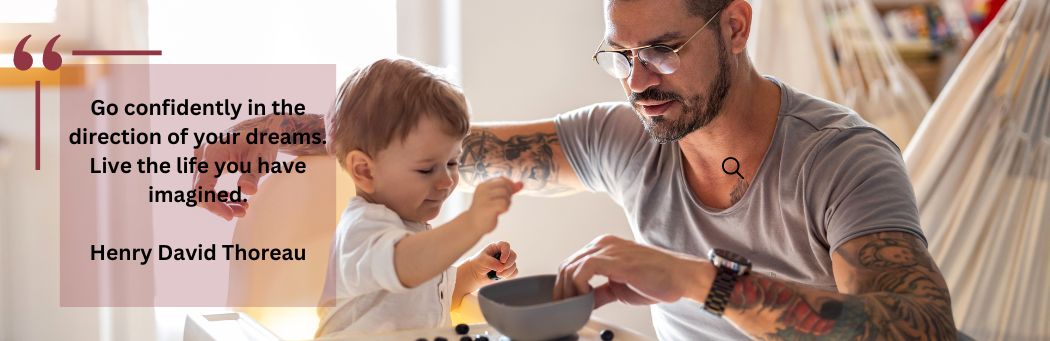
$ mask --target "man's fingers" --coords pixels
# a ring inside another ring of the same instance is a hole
[[[597,287],[593,289],[594,291],[594,310],[609,303],[618,300],[614,292],[610,281]]]
[[[204,202],[199,205],[213,214],[217,215],[228,221],[234,219],[234,210],[225,203],[215,202]],[[194,177],[193,189],[199,188],[206,191],[210,190],[214,190],[217,180],[214,174],[215,170],[211,170],[206,174],[196,173]],[[200,162],[214,162],[214,155],[210,158],[206,158],[208,145],[194,150],[194,155]]]
[[[194,183],[192,188],[195,189],[199,187],[204,190],[214,190],[215,186],[217,182],[217,178],[214,176],[215,170],[209,168],[209,172],[204,174],[197,174],[194,178]]]
[[[232,208],[225,203],[219,202],[204,202],[200,204],[200,205],[207,210],[212,213],[219,216],[228,221],[232,220],[234,217],[234,213]]]
[[[563,276],[560,270],[556,276],[555,283],[552,289],[552,301],[557,301],[562,299],[562,294],[560,288],[561,284],[564,280]]]
[[[601,247],[592,243],[584,247],[579,250],[564,261],[563,264],[567,265],[576,263],[583,258],[598,252],[601,251]]]
[[[591,289],[587,282],[596,274],[595,264],[588,265],[588,269],[579,269],[589,262],[593,262],[599,259],[594,257],[597,253],[609,251],[607,249],[613,247],[615,243],[610,242],[610,236],[603,236],[596,239],[576,252],[563,262],[555,286],[555,298],[558,299],[574,296],[578,293],[584,293]],[[607,262],[603,257],[599,262]]]
[[[241,218],[245,216],[248,208],[248,202],[236,202],[234,203],[230,203],[227,205],[231,208],[234,217]]]
[[[581,293],[587,293],[592,289],[588,281],[596,274],[606,275],[606,272],[611,270],[615,267],[617,263],[599,255],[592,255],[582,259],[579,263],[580,265],[576,267],[572,276],[572,283],[576,292]]]
[[[571,297],[576,294],[575,285],[571,282],[575,272],[575,269],[583,259],[602,250],[601,248],[592,243],[579,250],[564,261],[559,271],[559,275],[556,281],[555,288],[556,294],[556,299]]]
[[[242,173],[237,182],[237,184],[241,189],[244,194],[249,195],[253,195],[257,193],[258,187],[258,183],[261,177],[260,173],[251,172],[249,173]]]
[[[566,298],[576,296],[588,292],[590,288],[582,288],[576,284],[579,279],[576,277],[581,274],[579,269],[586,264],[593,255],[592,255],[581,258],[581,259],[572,263],[563,269],[565,281],[562,284],[562,290]]]
[[[572,285],[565,285],[572,282],[571,275],[572,272],[568,266],[563,265],[558,274],[553,289],[553,300],[555,301],[574,296],[574,292],[572,290]]]
[[[257,193],[258,188],[258,184],[261,178],[269,172],[261,172],[259,168],[262,161],[269,162],[274,162],[276,158],[276,146],[270,145],[259,145],[254,148],[253,155],[254,159],[246,160],[256,167],[255,168],[242,171],[237,183],[244,194],[253,195]]]

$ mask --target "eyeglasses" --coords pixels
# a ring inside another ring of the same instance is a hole
[[[676,49],[662,44],[656,44],[633,48],[612,50],[599,50],[605,41],[600,42],[597,52],[591,57],[600,67],[610,75],[618,79],[625,79],[631,75],[633,68],[633,62],[635,58],[639,59],[648,70],[660,74],[666,75],[674,73],[680,65],[680,59],[678,52],[709,25],[720,14],[719,10],[698,30]]]

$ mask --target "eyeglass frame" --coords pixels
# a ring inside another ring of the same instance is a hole
[[[608,50],[601,50],[601,46],[605,44],[607,41],[604,37],[599,43],[594,54],[591,56],[597,65],[601,66],[597,59],[599,53],[607,52],[618,53],[624,56],[627,60],[630,66],[630,70],[626,77],[617,79],[623,80],[632,76],[634,67],[634,56],[639,55],[638,52],[643,49],[658,47],[665,47],[670,49],[680,61],[681,57],[677,54],[681,50],[701,32],[716,18],[720,15],[721,10],[718,10],[707,22],[684,42],[676,48],[673,48],[665,44],[652,44],[644,46],[631,48]],[[672,74],[678,70],[674,71],[663,75],[667,75]],[[624,54],[624,52],[632,52],[630,55]],[[658,72],[654,73],[663,74]]]

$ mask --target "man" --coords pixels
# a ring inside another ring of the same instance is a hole
[[[638,243],[609,236],[600,237],[566,260],[560,269],[555,296],[561,298],[594,291],[597,307],[613,301],[653,305],[654,324],[661,340],[756,339],[956,339],[956,333],[946,284],[926,249],[913,194],[897,146],[849,109],[804,94],[754,71],[745,50],[752,14],[750,5],[742,0],[606,0],[607,34],[594,58],[602,68],[621,81],[631,103],[596,104],[546,120],[527,123],[476,125],[465,142],[460,169],[465,184],[473,184],[500,174],[524,181],[532,195],[562,195],[585,189],[607,193],[624,208]],[[248,122],[233,129],[262,125],[286,131],[317,131],[322,125],[320,116],[293,119],[274,117]],[[208,160],[234,159],[246,155],[271,155],[274,147],[216,145],[199,152]],[[210,203],[205,207],[228,219],[244,214],[244,206]],[[282,150],[294,154],[323,153],[318,146],[281,146]],[[238,181],[247,193],[253,192],[258,178],[250,173]],[[595,276],[607,277],[608,282],[592,289],[589,283]],[[197,183],[210,189],[215,180],[202,176]]]

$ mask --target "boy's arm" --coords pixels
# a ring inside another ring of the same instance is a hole
[[[479,185],[470,208],[445,225],[405,237],[395,245],[394,258],[395,270],[401,283],[406,287],[415,287],[433,278],[444,271],[478,242],[483,235],[492,231],[498,223],[498,217],[509,209],[511,197],[522,189],[522,184],[505,178],[496,178]]]
[[[462,302],[462,299],[468,294],[476,290],[480,287],[480,284],[473,280],[473,276],[469,273],[468,266],[461,266],[457,268],[457,276],[450,308],[453,310],[458,309]]]
[[[405,287],[414,288],[437,276],[450,267],[457,260],[478,242],[486,232],[473,223],[469,212],[460,215],[445,225],[419,233],[411,234],[403,238],[395,245],[394,258],[395,270],[401,282]]]

